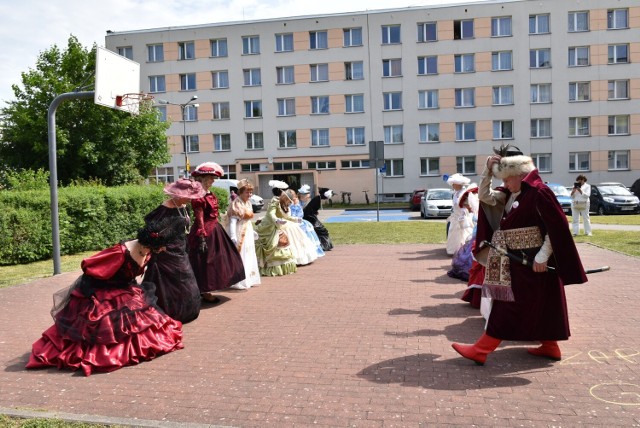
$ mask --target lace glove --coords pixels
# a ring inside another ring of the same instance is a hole
[[[230,217],[229,232],[229,236],[234,243],[235,244],[237,244],[238,239],[237,238],[237,232],[236,230],[238,218],[236,217]]]

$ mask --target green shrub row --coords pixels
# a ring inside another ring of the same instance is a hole
[[[144,216],[158,206],[165,198],[161,185],[128,185],[117,187],[89,186],[76,186],[60,188],[58,192],[60,251],[63,255],[101,249],[125,239],[133,238],[144,222]],[[50,259],[53,253],[50,196],[49,190],[2,190],[0,194],[0,265],[10,265]],[[211,188],[218,198],[221,212],[226,212],[229,196],[225,189]]]

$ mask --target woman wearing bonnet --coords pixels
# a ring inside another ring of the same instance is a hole
[[[458,204],[465,193],[466,186],[470,183],[470,179],[458,173],[449,177],[447,182],[454,190],[452,212],[450,216],[447,220],[449,223],[449,229],[446,247],[447,254],[452,256],[458,250],[471,238],[473,231],[473,214],[467,206]]]

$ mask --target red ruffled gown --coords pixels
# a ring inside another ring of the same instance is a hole
[[[154,358],[165,353],[182,348],[182,323],[167,316],[156,306],[154,284],[149,282],[136,283],[135,278],[143,273],[143,268],[135,262],[124,244],[118,244],[84,260],[81,266],[84,273],[68,288],[56,293],[53,300],[62,299],[55,303],[52,312],[54,323],[33,346],[26,368],[38,368],[51,366],[59,368],[81,369],[87,377],[94,372],[108,372]]]

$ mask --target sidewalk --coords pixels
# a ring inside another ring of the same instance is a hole
[[[638,259],[585,244],[578,244],[586,268],[610,264],[611,272],[589,275],[590,283],[566,287],[573,337],[561,345],[564,358],[560,363],[529,356],[524,349],[529,343],[504,342],[483,368],[458,356],[450,347],[451,342],[471,343],[482,333],[483,321],[478,312],[459,299],[466,285],[445,275],[451,260],[440,245],[366,245],[340,246],[294,275],[278,278],[263,278],[263,285],[243,293],[222,293],[223,303],[204,307],[199,318],[184,327],[185,349],[108,374],[96,374],[89,377],[54,369],[28,371],[24,369],[31,345],[51,323],[49,313],[52,293],[73,281],[78,273],[65,274],[24,285],[0,290],[0,413],[67,417],[78,420],[136,426],[333,427],[499,426],[636,426],[640,424],[640,332],[637,327],[640,298],[635,280],[640,274]]]

